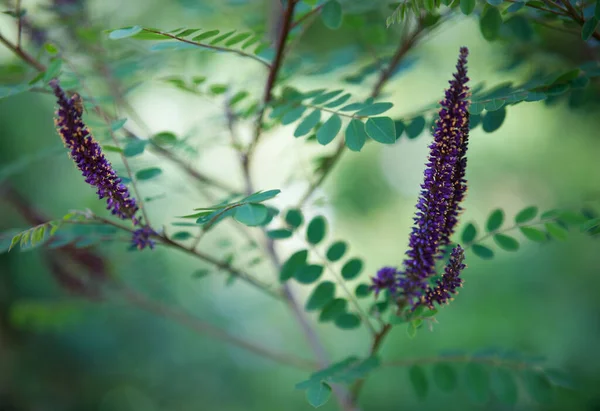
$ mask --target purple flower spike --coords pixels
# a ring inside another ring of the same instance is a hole
[[[377,272],[376,276],[372,278],[372,283],[373,283],[370,287],[370,289],[374,290],[376,296],[385,289],[389,289],[392,294],[395,294],[397,290],[397,269],[393,267],[383,267]]]
[[[457,288],[462,287],[463,281],[459,276],[462,271],[466,266],[463,264],[464,256],[464,251],[459,244],[453,250],[448,263],[445,269],[445,272],[440,280],[438,280],[435,287],[429,287],[425,293],[421,298],[421,303],[432,309],[434,308],[434,302],[440,304],[446,304],[453,299],[452,295],[458,293]]]
[[[145,226],[134,231],[132,238],[132,245],[141,250],[147,247],[153,250],[155,243],[151,238],[152,236],[157,234],[150,226]]]
[[[450,87],[445,93],[445,97],[440,103],[441,107],[430,147],[430,152],[425,171],[413,227],[409,241],[409,246],[404,263],[404,271],[395,271],[395,282],[385,277],[386,281],[379,275],[373,279],[373,289],[378,290],[384,287],[402,294],[407,302],[415,308],[429,290],[429,281],[436,273],[436,262],[443,256],[442,248],[448,244],[458,221],[458,217],[462,209],[459,204],[464,199],[466,192],[466,181],[465,176],[469,126],[468,100],[469,94],[467,71],[468,48],[462,47],[460,51],[456,72],[450,82]]]
[[[52,80],[50,84],[58,100],[58,108],[55,121],[58,131],[70,153],[73,160],[85,178],[86,183],[95,186],[100,199],[106,198],[107,208],[115,215],[122,219],[133,219],[138,207],[134,198],[132,198],[126,186],[122,184],[120,179],[102,152],[100,146],[93,138],[89,130],[82,120],[82,110],[79,104],[81,99],[78,95],[68,98],[56,80]]]

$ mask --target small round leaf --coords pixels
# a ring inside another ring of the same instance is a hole
[[[478,244],[474,244],[472,247],[474,254],[483,259],[491,259],[495,256],[493,250],[485,246]]]
[[[330,143],[337,135],[341,129],[342,123],[341,119],[338,114],[334,114],[319,128],[316,134],[317,140],[321,145],[326,145]]]
[[[424,400],[428,394],[429,388],[429,383],[427,377],[423,368],[419,366],[415,365],[409,369],[409,378],[414,390],[416,395],[420,400]]]
[[[347,302],[344,298],[336,298],[329,302],[323,309],[319,317],[319,321],[322,322],[334,321],[338,317],[346,312]]]
[[[367,120],[365,127],[366,132],[369,137],[378,142],[384,144],[394,144],[396,141],[396,134],[394,121],[388,117],[372,117]]]
[[[479,403],[483,403],[487,401],[490,391],[490,379],[489,374],[485,368],[480,364],[474,363],[470,363],[466,365],[465,374],[467,392],[473,401]]]
[[[517,251],[519,248],[519,242],[514,238],[510,236],[502,234],[497,234],[495,235],[494,236],[494,240],[499,247],[506,251]]]
[[[334,322],[337,327],[343,329],[354,329],[359,327],[361,322],[360,317],[355,314],[351,313],[345,313],[340,315],[336,318]]]
[[[326,219],[322,216],[317,216],[310,222],[307,228],[307,241],[311,244],[315,245],[319,243],[324,239],[326,231]]]
[[[341,273],[342,277],[347,280],[351,280],[357,277],[360,273],[363,267],[363,261],[357,258],[355,258],[346,262],[342,268]]]
[[[536,242],[543,242],[547,241],[547,238],[546,233],[538,229],[531,227],[520,227],[520,230],[523,235],[530,240]]]
[[[486,223],[486,228],[488,232],[492,232],[495,231],[501,227],[504,221],[504,214],[503,210],[500,209],[496,209],[490,214]]]
[[[440,390],[445,391],[451,391],[455,389],[457,385],[457,381],[458,377],[455,368],[448,364],[441,363],[435,365],[432,370],[433,374],[433,380]]]
[[[337,261],[342,258],[345,253],[347,250],[347,244],[343,241],[337,241],[330,246],[327,251],[326,256],[329,261],[333,262]]]
[[[296,228],[300,226],[301,225],[303,221],[303,217],[301,211],[296,209],[291,209],[286,212],[285,219],[286,223],[290,226],[294,228]]]
[[[295,272],[294,277],[296,280],[302,284],[310,284],[318,280],[321,275],[322,275],[324,267],[320,265],[303,265],[298,268]]]
[[[312,311],[321,309],[334,299],[335,289],[335,283],[328,281],[322,282],[314,289],[306,303],[305,307],[306,311]]]
[[[535,218],[538,213],[538,208],[534,206],[533,206],[522,209],[515,217],[515,223],[520,224],[522,224],[531,220]]]
[[[477,234],[477,230],[474,224],[470,223],[468,223],[465,227],[462,233],[461,239],[463,243],[464,244],[468,244],[470,243],[476,238]]]
[[[308,250],[301,250],[292,255],[288,259],[282,266],[280,274],[280,281],[283,282],[293,277],[298,269],[305,265],[308,257]]]
[[[368,284],[360,284],[355,288],[355,293],[356,297],[361,298],[367,297],[372,294],[372,290]]]

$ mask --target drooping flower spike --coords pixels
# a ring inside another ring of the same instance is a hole
[[[49,82],[57,98],[58,106],[55,121],[59,135],[70,152],[71,157],[81,172],[87,183],[95,187],[99,198],[102,199],[106,198],[107,208],[114,215],[125,220],[130,218],[135,226],[141,226],[141,221],[136,215],[139,208],[135,199],[131,195],[128,189],[122,182],[103,153],[100,146],[92,136],[90,131],[83,121],[82,117],[83,111],[81,98],[76,94],[68,98],[56,79]],[[156,233],[148,227],[141,227],[134,232],[132,239],[132,244],[141,250],[147,246],[152,248],[154,244],[150,237]]]
[[[402,296],[404,301],[414,308],[423,301],[428,292],[433,292],[429,286],[429,281],[436,273],[436,262],[443,256],[442,247],[449,244],[449,239],[455,228],[461,208],[459,204],[465,197],[466,189],[465,175],[469,125],[468,101],[469,93],[466,62],[467,64],[468,49],[464,47],[460,49],[456,73],[450,82],[450,87],[445,93],[445,97],[440,103],[441,107],[430,147],[430,151],[420,195],[416,208],[415,223],[410,236],[408,249],[402,270],[395,271],[395,284],[389,280],[389,271],[383,279],[379,273],[373,280],[372,288],[378,292],[387,289],[395,296]]]

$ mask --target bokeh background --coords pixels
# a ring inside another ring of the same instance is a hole
[[[309,373],[276,364],[133,305],[110,293],[100,302],[72,296],[59,285],[51,269],[49,252],[61,261],[69,256],[42,247],[26,252],[13,251],[0,256],[0,410],[232,410],[306,410],[311,408],[294,385]],[[141,137],[163,132],[172,132],[180,139],[174,148],[191,166],[238,188],[244,184],[228,134],[224,95],[186,93],[161,80],[167,76],[207,76],[209,84],[221,83],[260,97],[265,77],[264,67],[239,56],[195,50],[151,53],[145,43],[108,41],[104,30],[137,24],[169,30],[177,27],[260,30],[268,37],[276,23],[275,4],[268,1],[136,0],[132,1],[23,2],[31,21],[43,28],[69,59],[70,69],[82,76],[98,103],[112,109],[106,86],[94,70],[99,57],[114,72],[138,118],[122,115]],[[468,252],[465,285],[454,302],[440,312],[432,331],[424,328],[411,340],[402,326],[393,330],[381,353],[384,361],[437,356],[457,350],[473,353],[496,347],[545,358],[545,365],[567,371],[575,389],[557,388],[550,404],[539,405],[521,389],[515,409],[600,410],[600,358],[596,348],[600,337],[600,242],[572,229],[567,242],[533,243],[524,239],[518,252],[497,251],[494,259],[486,262]],[[494,133],[472,130],[468,166],[469,191],[461,226],[471,221],[481,228],[492,209],[503,208],[509,220],[525,206],[536,205],[542,209],[596,207],[600,190],[599,85],[592,83],[584,102],[573,97],[510,106],[504,125]],[[304,210],[307,217],[323,213],[329,220],[329,239],[345,239],[366,264],[362,281],[382,266],[400,264],[405,250],[430,138],[427,128],[417,139],[402,138],[393,146],[369,144],[359,153],[349,153]],[[239,337],[309,358],[312,353],[288,310],[242,282],[229,282],[226,274],[213,270],[205,277],[197,273],[210,267],[180,252],[159,247],[155,251],[130,252],[121,240],[83,248],[103,257],[107,271],[140,292],[218,326]],[[440,99],[462,44],[470,47],[469,71],[473,82],[491,86],[507,81],[523,81],[538,70],[559,72],[598,57],[599,50],[572,35],[531,26],[528,41],[510,36],[489,44],[480,35],[477,20],[459,14],[418,44],[385,88],[381,100],[395,103],[390,116],[404,117]],[[53,220],[74,209],[104,210],[91,187],[86,186],[63,149],[53,125],[54,98],[42,93],[24,93],[0,100],[0,230],[29,228],[25,205]],[[344,80],[377,57],[391,55],[398,41],[402,25],[385,28],[385,17],[391,12],[384,2],[346,1],[344,11],[366,19],[368,30],[361,34],[347,17],[340,31],[330,31],[317,19],[302,37],[289,60],[295,74],[286,83],[303,90],[320,87],[345,89],[366,98],[376,80],[376,73],[352,84]],[[332,150],[294,138],[292,124],[267,131],[258,149],[253,171],[256,189],[282,189],[273,204],[283,209],[297,202],[313,171],[313,157]],[[164,171],[158,178],[139,184],[152,219],[173,234],[178,217],[210,204],[221,194],[186,177],[178,167],[148,152],[131,160],[134,170],[157,165]],[[507,409],[492,398],[486,403],[474,403],[463,388],[447,394],[432,386],[426,400],[419,401],[411,388],[406,367],[383,367],[371,373],[359,404],[366,410]],[[261,252],[248,246],[229,222],[202,240],[202,250],[244,267]],[[369,341],[366,329],[344,332],[309,315],[333,360],[367,353]],[[3,86],[28,72],[7,49],[0,46]],[[266,261],[249,269],[262,279],[273,283],[277,275]],[[99,141],[112,144],[101,121],[88,114]],[[238,121],[235,131],[243,141],[251,137],[252,119]],[[104,55],[72,40],[72,32],[88,35]],[[300,239],[279,242],[279,250],[285,257],[303,245]],[[0,17],[0,31],[14,39],[14,20],[5,14]],[[312,287],[293,284],[299,301],[305,301]],[[125,172],[118,156],[108,153],[119,173]],[[55,7],[73,6],[61,18]],[[35,42],[27,40],[27,46],[35,56]],[[336,409],[335,400],[323,409]]]

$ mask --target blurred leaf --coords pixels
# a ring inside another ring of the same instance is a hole
[[[292,123],[299,119],[304,113],[306,110],[306,106],[301,105],[284,114],[281,120],[281,124],[283,125],[287,125]]]
[[[180,231],[178,232],[177,232],[172,235],[172,239],[175,240],[181,241],[189,239],[193,237],[194,236],[190,233],[185,231]]]
[[[453,390],[456,388],[458,379],[456,369],[449,364],[439,363],[434,365],[432,372],[433,372],[433,380],[440,390],[448,392]]]
[[[368,119],[365,126],[365,130],[368,136],[374,140],[380,143],[385,144],[394,144],[396,141],[396,134],[394,122],[391,118],[387,117],[373,117]]]
[[[560,241],[566,241],[568,238],[568,232],[562,227],[556,223],[552,222],[547,222],[549,223],[545,223],[545,227],[550,236]]]
[[[514,378],[511,372],[505,368],[495,367],[491,375],[491,389],[495,396],[504,404],[511,406],[517,405],[518,397],[518,388]]]
[[[585,21],[585,22],[582,27],[582,38],[585,42],[586,41],[591,38],[591,37],[594,33],[596,30],[597,25],[598,27],[599,19],[594,16]]]
[[[289,230],[285,229],[275,229],[277,230],[273,230],[267,231],[267,233],[268,237],[274,239],[286,239],[291,237],[293,233]]]
[[[268,210],[265,205],[261,204],[248,203],[236,208],[233,216],[235,220],[245,225],[250,226],[258,226],[262,224],[267,220],[268,216]]]
[[[143,30],[141,26],[132,26],[130,27],[129,27],[113,30],[109,32],[109,39],[114,40],[116,40],[131,37],[139,33]]]
[[[411,123],[405,126],[405,131],[409,139],[413,139],[417,137],[422,133],[424,129],[426,124],[426,120],[422,115],[413,119]]]
[[[342,8],[340,4],[337,0],[328,0],[323,7],[321,11],[321,18],[325,26],[333,30],[337,29],[341,26],[342,20]]]
[[[335,283],[328,281],[323,281],[314,289],[306,303],[305,307],[306,311],[310,311],[319,310],[323,308],[334,299],[335,291]]]
[[[205,39],[218,35],[221,32],[218,30],[210,30],[192,38],[192,41],[199,42],[200,42]]]
[[[492,212],[489,216],[486,223],[486,228],[488,232],[492,232],[498,230],[502,225],[504,221],[504,214],[503,210],[499,209],[497,209],[493,211]]]
[[[482,123],[482,127],[484,131],[490,133],[500,128],[504,121],[506,117],[506,108],[504,107],[500,109],[495,111],[489,111],[483,116]]]
[[[338,328],[347,330],[351,329],[355,329],[359,327],[361,322],[360,318],[358,315],[351,313],[344,313],[337,317],[334,321],[335,324]]]
[[[326,256],[328,260],[333,262],[337,261],[342,258],[345,253],[347,249],[347,245],[348,244],[343,241],[338,241],[332,244],[331,244],[327,251]]]
[[[539,211],[537,207],[533,206],[522,209],[515,217],[515,223],[520,224],[522,224],[531,220],[535,218]]]
[[[460,0],[460,8],[462,13],[466,15],[467,15],[471,14],[474,10],[476,5],[476,0]]]
[[[501,234],[497,234],[495,235],[494,236],[494,240],[499,247],[506,251],[517,251],[519,248],[519,242],[514,238],[507,235]]]
[[[363,267],[363,261],[357,258],[355,258],[346,262],[342,268],[341,273],[342,277],[346,280],[351,280],[356,278],[360,273]]]
[[[296,271],[300,268],[306,265],[307,260],[308,256],[308,250],[300,250],[295,253],[291,256],[288,259],[282,266],[280,274],[280,281],[283,282],[295,276]]]
[[[129,158],[134,157],[143,153],[148,142],[147,140],[135,139],[128,142],[123,151],[124,156]]]
[[[294,137],[299,137],[303,136],[307,134],[319,123],[321,116],[321,110],[315,109],[307,116],[302,120],[296,129],[294,133]]]
[[[477,230],[474,224],[470,223],[468,223],[465,227],[462,233],[461,239],[463,243],[464,244],[468,244],[470,243],[476,238],[477,234]]]
[[[240,203],[246,202],[251,203],[260,203],[268,200],[273,198],[282,192],[278,189],[272,189],[274,190],[260,191],[255,193],[240,200]]]
[[[427,396],[429,389],[429,383],[423,368],[417,365],[415,365],[409,368],[409,378],[414,390],[416,395],[420,400],[424,400]]]
[[[348,148],[352,151],[359,152],[365,144],[367,137],[364,124],[361,120],[357,119],[352,119],[348,125],[346,129],[345,138],[345,143]]]
[[[162,170],[160,168],[156,167],[150,167],[152,168],[148,168],[138,171],[136,174],[136,179],[142,181],[148,180],[156,177],[162,174]]]
[[[304,284],[310,284],[318,280],[322,274],[324,267],[320,265],[301,265],[295,272],[294,277],[299,283]]]
[[[62,60],[58,58],[53,58],[47,68],[44,74],[44,82],[48,82],[53,79],[58,77],[60,74],[62,66]]]
[[[311,406],[317,408],[325,404],[330,398],[332,389],[331,389],[330,385],[323,381],[316,383],[309,386],[306,391],[306,396],[307,400]]]
[[[547,239],[546,234],[542,231],[538,229],[531,227],[520,227],[519,229],[524,236],[530,240],[536,242],[543,242],[547,241]]]
[[[160,132],[152,136],[152,141],[156,144],[163,146],[175,144],[177,141],[177,137],[174,133],[170,132]]]
[[[479,403],[483,403],[488,400],[490,391],[490,377],[487,371],[481,364],[475,363],[468,363],[465,368],[465,375],[467,392],[473,401]]]
[[[335,298],[328,303],[323,309],[319,317],[319,322],[335,321],[336,318],[346,312],[347,305],[347,301],[342,298]]]
[[[333,114],[318,130],[316,135],[317,137],[317,141],[322,145],[327,145],[336,137],[340,130],[342,125],[341,119],[338,114]]]
[[[525,370],[523,374],[523,381],[526,389],[532,399],[541,404],[551,404],[554,396],[553,388],[546,375],[532,370]]]
[[[303,217],[301,211],[296,209],[291,209],[286,212],[285,219],[286,223],[293,228],[297,228],[301,225],[303,221]]]
[[[373,116],[384,113],[393,107],[393,104],[388,102],[380,102],[378,103],[374,103],[363,108],[356,112],[355,115],[361,117]]]
[[[368,297],[373,292],[368,284],[360,284],[355,288],[355,293],[356,297],[361,298]]]
[[[322,216],[318,216],[312,219],[307,228],[307,241],[311,244],[315,245],[319,243],[324,239],[326,231],[326,219]]]
[[[17,300],[10,305],[8,316],[11,324],[20,329],[26,329],[40,331],[55,330],[79,322],[84,318],[83,303],[65,302],[58,302],[27,300]]]
[[[492,6],[486,6],[481,16],[480,21],[480,30],[483,36],[487,41],[491,41],[495,40],[498,36],[502,23],[502,18],[497,8]]]
[[[474,244],[472,247],[474,254],[483,259],[492,259],[494,256],[494,251],[489,248],[485,246],[478,244]]]

